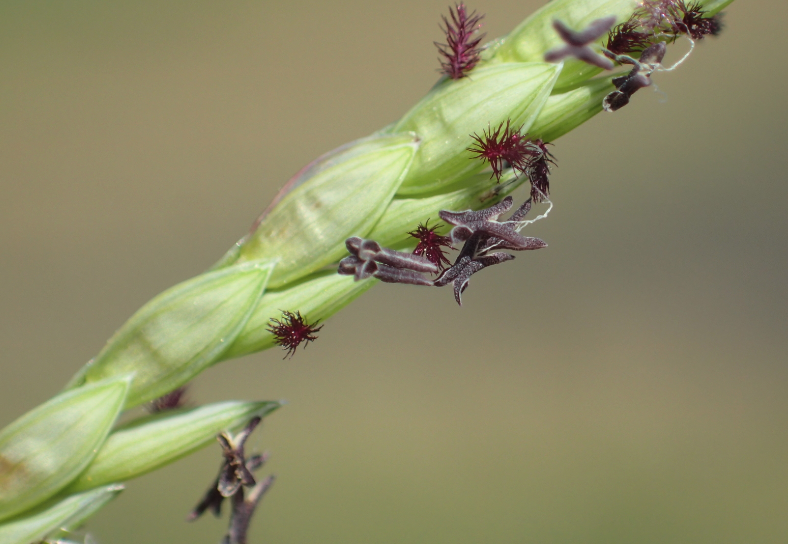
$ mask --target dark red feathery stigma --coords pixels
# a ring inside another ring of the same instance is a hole
[[[549,181],[550,165],[555,165],[554,157],[547,148],[547,144],[540,139],[532,140],[521,134],[520,130],[512,129],[508,120],[505,124],[501,123],[497,128],[484,130],[481,137],[476,134],[470,136],[477,142],[467,150],[475,154],[475,158],[479,158],[489,163],[493,171],[492,175],[499,181],[505,168],[510,167],[517,172],[527,175],[532,185],[531,195],[534,201],[542,202],[549,193]]]
[[[722,30],[724,25],[722,21],[721,16],[725,14],[719,13],[714,16],[708,19],[709,23],[709,34],[716,37],[720,34]]]
[[[408,233],[412,237],[417,238],[419,242],[413,252],[415,254],[424,257],[434,264],[438,266],[439,272],[445,269],[447,265],[451,264],[446,256],[443,248],[454,249],[450,237],[437,234],[436,230],[443,225],[437,224],[429,227],[429,219],[423,224],[419,224],[417,229]]]
[[[634,14],[629,20],[614,27],[608,35],[606,49],[617,55],[627,54],[633,52],[638,52],[643,50],[650,45],[649,34],[636,30],[640,26],[640,22]]]
[[[186,398],[187,386],[182,386],[150,402],[147,408],[152,413],[156,413],[181,408],[186,405]]]
[[[717,35],[721,28],[719,20],[714,17],[704,17],[705,11],[701,10],[701,5],[698,1],[687,4],[682,0],[678,0],[675,4],[675,6],[671,13],[674,19],[674,32],[688,34],[695,40],[699,40],[708,34]]]
[[[275,336],[275,343],[283,347],[287,352],[284,358],[292,357],[298,346],[305,342],[308,343],[318,338],[314,334],[322,329],[322,325],[315,328],[319,320],[310,325],[302,315],[298,312],[294,313],[287,311],[282,311],[282,320],[271,318],[267,330]]]
[[[499,182],[503,170],[505,161],[504,156],[507,152],[509,136],[509,122],[504,132],[504,136],[499,140],[503,124],[494,130],[490,128],[483,130],[483,135],[480,137],[475,133],[470,136],[477,142],[471,147],[466,149],[475,154],[474,158],[478,158],[489,163],[493,171],[493,174]]]
[[[482,48],[478,47],[485,34],[475,35],[481,25],[480,22],[484,15],[478,15],[474,12],[467,14],[464,3],[456,4],[454,9],[449,8],[451,21],[442,15],[444,24],[441,28],[446,34],[446,44],[435,42],[440,54],[444,59],[441,63],[441,72],[453,79],[463,78],[479,61]]]
[[[535,154],[529,139],[520,134],[519,130],[510,128],[510,121],[506,120],[505,126],[503,122],[495,129],[487,128],[481,137],[474,133],[470,136],[477,142],[467,150],[475,154],[474,158],[478,158],[489,163],[493,171],[493,175],[499,182],[504,169],[510,166],[522,173],[526,172],[530,160]]]

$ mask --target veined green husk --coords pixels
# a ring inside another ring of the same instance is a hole
[[[123,489],[123,485],[113,485],[74,495],[55,501],[51,504],[44,505],[35,511],[0,524],[0,543],[5,544],[28,544],[41,540],[63,528],[75,528],[80,526],[83,522],[120,493]]]
[[[344,240],[356,234],[367,232],[379,219],[402,182],[421,143],[413,133],[378,135],[360,140],[324,156],[293,181],[294,186],[262,220],[250,237],[242,242],[237,262],[256,259],[276,259],[278,264],[269,281],[269,288],[280,287],[307,275],[341,258],[345,252]]]
[[[124,375],[73,390],[64,392],[24,415],[0,432],[0,520],[14,516],[39,504],[56,494],[78,476],[91,461],[106,438],[122,407],[131,383],[131,376]]]
[[[236,432],[255,417],[263,417],[282,406],[277,402],[249,402],[232,401],[211,404],[192,409],[167,412],[141,418],[123,426],[111,433],[92,462],[66,490],[71,493],[90,489],[113,482],[126,481],[165,466],[215,441],[216,435],[224,431]]]
[[[601,111],[603,98],[614,89],[610,76],[600,76],[574,87],[555,92],[550,96],[531,127],[528,135],[532,138],[539,138],[547,142],[551,142],[576,128]]]
[[[254,311],[275,265],[274,261],[243,263],[207,273],[177,285],[154,298],[144,306],[116,332],[96,358],[87,364],[70,382],[69,387],[75,387],[120,374],[134,373],[134,380],[126,402],[127,408],[155,399],[184,384],[220,358],[222,354],[232,343]]]

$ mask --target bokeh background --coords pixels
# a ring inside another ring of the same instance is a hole
[[[689,61],[673,73],[654,76],[660,92],[644,89],[618,114],[601,114],[555,144],[554,212],[528,231],[551,246],[475,276],[459,309],[449,291],[379,285],[326,323],[319,340],[288,362],[274,350],[216,366],[196,380],[190,394],[194,403],[234,398],[288,400],[288,405],[268,418],[250,443],[273,454],[265,470],[279,476],[253,522],[252,543],[783,543],[788,541],[788,308],[788,239],[785,75],[777,47],[788,11],[784,1],[737,1],[727,10],[724,34],[699,44]],[[54,395],[136,309],[158,292],[205,269],[239,238],[284,182],[313,157],[395,121],[435,83],[439,15],[446,12],[446,1],[341,2],[75,1],[54,3],[6,1],[0,8],[0,426]],[[214,446],[135,482],[89,524],[100,543],[217,543],[227,523],[207,517],[191,525],[182,521],[216,474],[220,448]],[[489,38],[504,34],[542,2],[477,1]]]

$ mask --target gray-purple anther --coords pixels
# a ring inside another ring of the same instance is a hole
[[[611,70],[614,66],[613,62],[606,58],[590,47],[592,43],[606,34],[616,21],[616,16],[609,16],[592,21],[583,31],[574,31],[559,20],[554,20],[553,26],[560,37],[567,45],[548,51],[543,58],[547,62],[557,62],[568,57],[573,57],[590,64],[606,70]]]

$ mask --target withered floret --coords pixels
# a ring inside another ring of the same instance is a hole
[[[423,256],[392,250],[381,246],[373,240],[365,240],[359,237],[352,237],[346,240],[346,245],[351,255],[339,262],[338,274],[353,275],[357,281],[372,277],[387,282],[440,287],[452,283],[454,287],[455,299],[461,305],[461,294],[467,287],[470,277],[475,273],[489,266],[514,259],[512,255],[492,250],[501,249],[520,251],[546,247],[546,243],[537,238],[525,237],[519,234],[518,229],[522,227],[522,222],[531,207],[531,198],[518,208],[507,221],[498,221],[501,215],[511,209],[513,202],[512,196],[508,196],[500,202],[488,208],[476,211],[468,210],[461,212],[441,211],[440,215],[443,220],[454,226],[449,237],[453,243],[464,243],[459,255],[451,266],[444,269],[436,280],[430,280],[421,275],[426,272],[438,273],[438,266]]]

